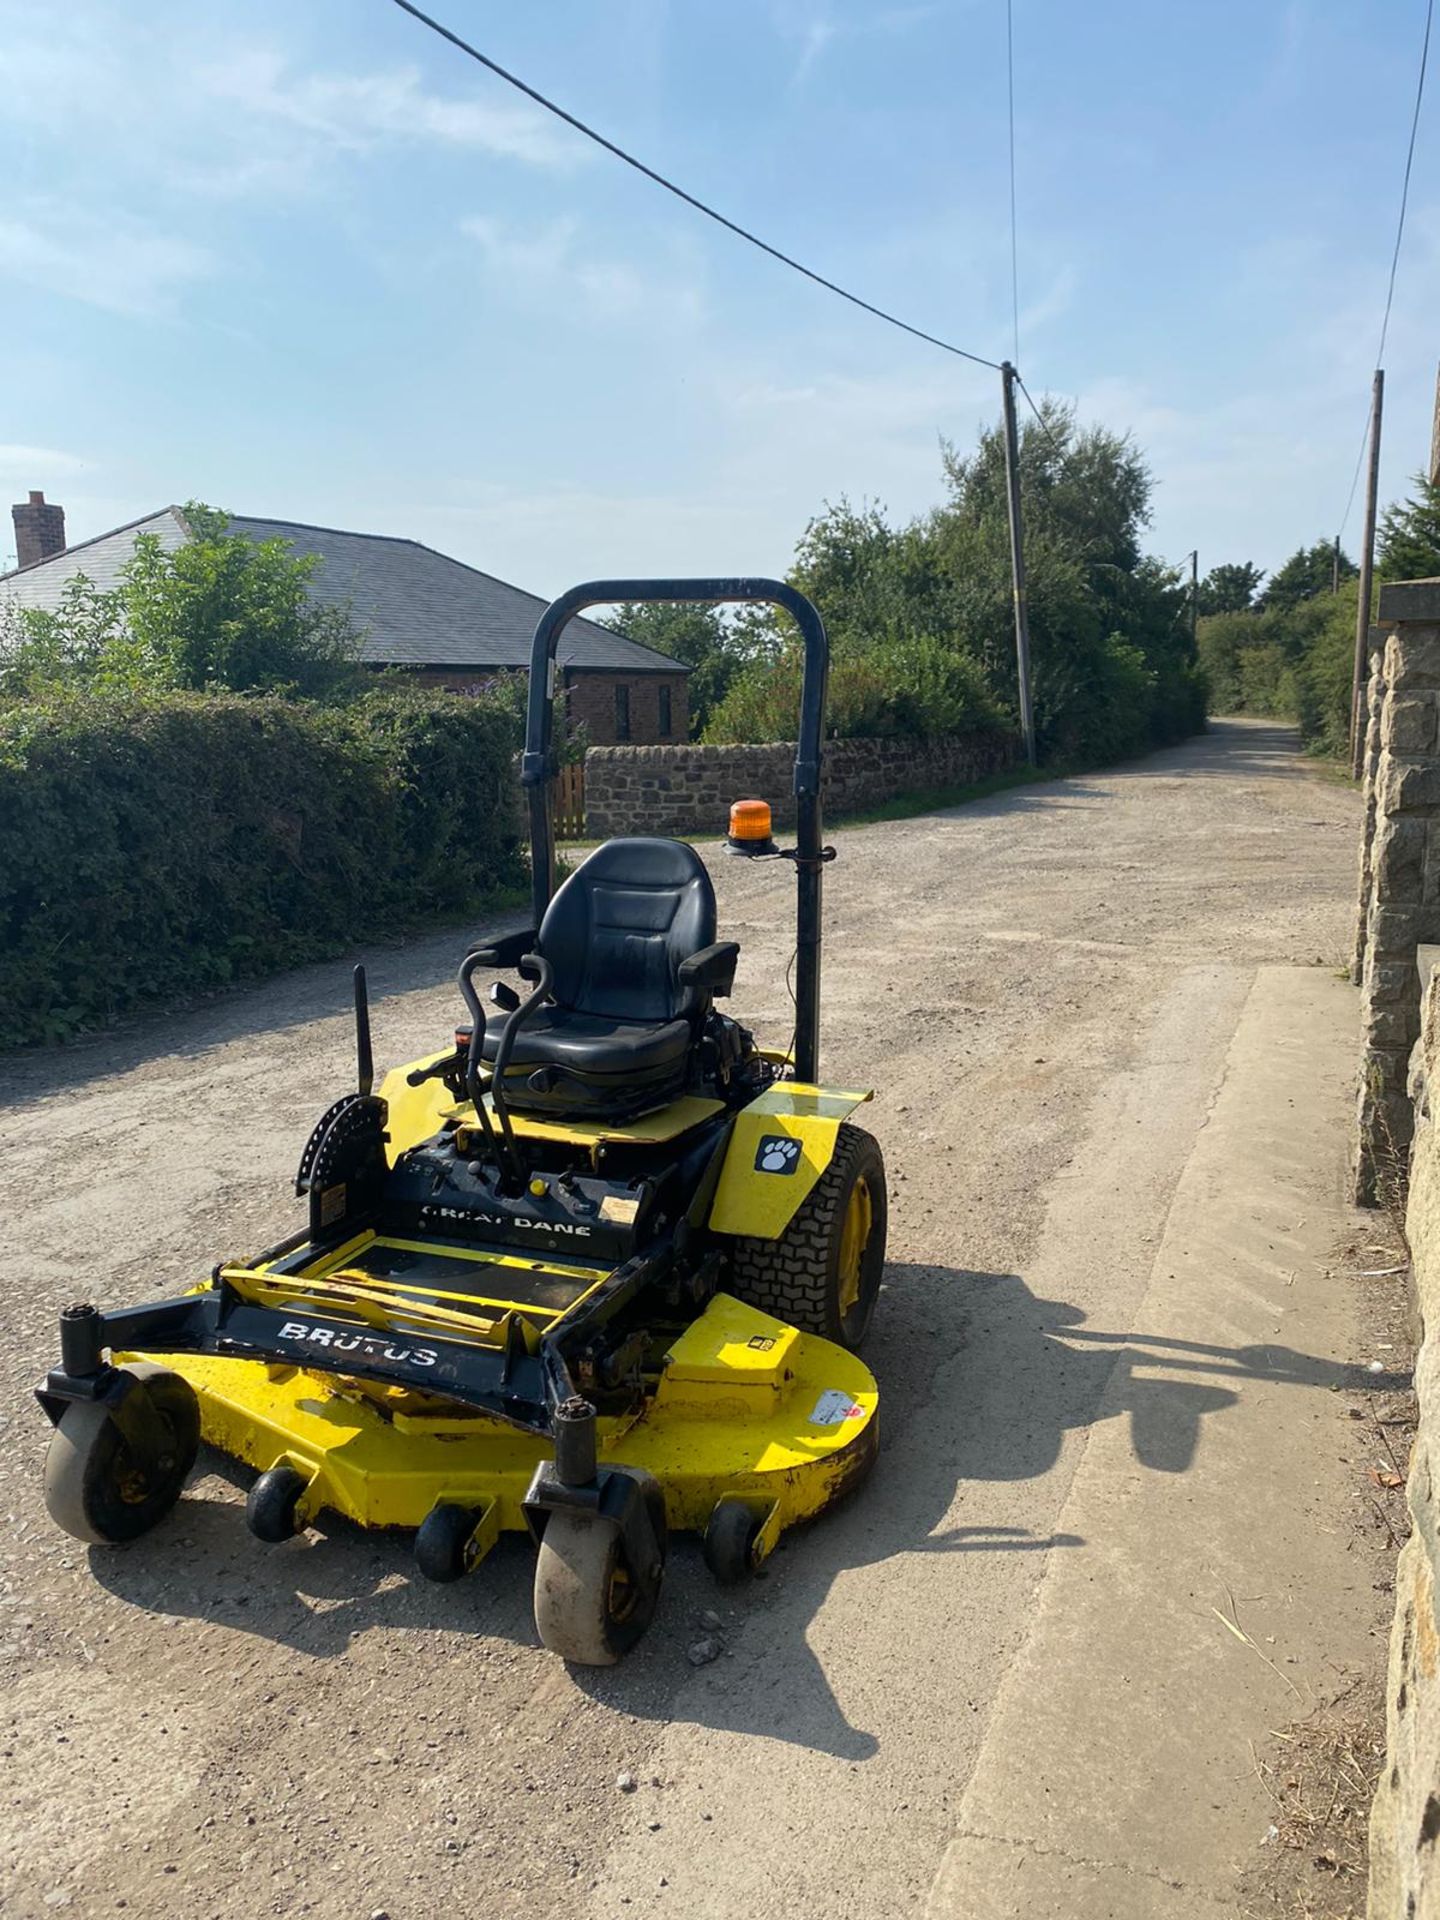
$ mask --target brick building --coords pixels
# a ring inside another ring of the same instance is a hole
[[[229,529],[257,541],[278,538],[321,561],[310,587],[317,602],[348,605],[361,632],[361,658],[374,667],[403,668],[429,683],[467,692],[500,672],[527,669],[533,632],[545,601],[412,540],[334,530],[279,520],[232,515]],[[592,620],[576,619],[560,638],[559,659],[573,720],[583,721],[595,745],[656,744],[688,738],[687,665],[624,638]],[[66,582],[82,572],[101,590],[113,586],[140,533],[154,534],[171,551],[193,537],[180,508],[173,506],[78,545],[66,546],[63,509],[34,493],[12,509],[19,568],[0,577],[0,597],[22,607],[58,608]]]

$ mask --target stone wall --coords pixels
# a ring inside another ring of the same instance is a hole
[[[701,838],[724,833],[731,801],[748,797],[770,801],[777,828],[788,829],[794,825],[793,778],[795,747],[793,742],[751,746],[694,745],[590,748],[585,760],[586,834],[597,839],[631,832]],[[985,733],[922,741],[856,739],[827,742],[823,767],[823,806],[829,817],[862,811],[908,792],[964,786],[1010,767],[1020,758],[1020,742],[1008,734]]]
[[[1369,789],[1374,809],[1368,861],[1362,851],[1364,933],[1361,941],[1362,1039],[1354,1192],[1358,1204],[1374,1205],[1388,1183],[1402,1184],[1413,1129],[1406,1074],[1420,1025],[1420,993],[1415,951],[1420,943],[1440,939],[1440,584],[1440,580],[1387,585],[1380,593],[1379,622],[1386,635],[1381,669],[1379,752]]]
[[[1414,1528],[1399,1557],[1396,1573],[1396,1605],[1387,1682],[1387,1743],[1384,1767],[1371,1813],[1369,1920],[1435,1920],[1440,1914],[1440,1633],[1436,1579],[1440,1571],[1440,1141],[1426,1088],[1440,1089],[1440,973],[1436,973],[1426,993],[1407,1220],[1422,1337],[1416,1368],[1419,1424],[1408,1472],[1407,1497]]]
[[[1352,982],[1358,986],[1362,982],[1372,873],[1373,842],[1376,817],[1376,780],[1380,755],[1381,724],[1384,695],[1384,662],[1385,630],[1373,625],[1368,633],[1368,672],[1362,709],[1365,727],[1365,739],[1362,757],[1363,818],[1359,857],[1358,907],[1355,946],[1351,969]]]

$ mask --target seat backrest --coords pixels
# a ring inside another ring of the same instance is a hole
[[[604,843],[562,884],[549,903],[539,932],[538,947],[553,968],[555,1001],[576,1011],[624,1020],[661,1021],[699,1011],[699,997],[681,987],[677,975],[681,961],[716,941],[716,904],[710,876],[693,848],[673,839],[626,837]]]

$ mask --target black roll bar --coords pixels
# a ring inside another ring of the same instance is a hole
[[[617,580],[583,582],[548,605],[537,624],[532,647],[525,748],[521,761],[522,782],[528,792],[534,918],[537,928],[554,890],[554,847],[550,787],[553,774],[553,709],[556,645],[567,623],[588,608],[629,602],[768,603],[789,612],[800,629],[804,645],[800,720],[795,764],[797,909],[795,1077],[813,1084],[818,1072],[822,881],[821,765],[829,662],[828,643],[821,617],[811,601],[784,581],[746,577],[723,579]]]

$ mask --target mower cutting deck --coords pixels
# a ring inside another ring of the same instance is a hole
[[[419,1572],[449,1581],[476,1567],[503,1530],[528,1530],[538,1545],[534,1611],[541,1640],[573,1661],[613,1661],[645,1631],[658,1601],[669,1528],[699,1530],[714,1575],[734,1581],[761,1564],[787,1528],[820,1513],[860,1480],[875,1454],[878,1393],[854,1351],[870,1322],[883,1270],[887,1190],[879,1147],[851,1118],[869,1095],[816,1086],[821,868],[819,777],[827,655],[823,627],[807,600],[779,582],[594,582],[547,608],[535,635],[523,777],[530,795],[535,927],[467,955],[458,981],[470,1017],[449,1046],[374,1084],[364,974],[356,968],[357,1089],[332,1105],[305,1146],[295,1186],[309,1201],[308,1228],[245,1264],[221,1264],[206,1287],[126,1311],[71,1308],[61,1318],[61,1362],[37,1393],[54,1426],[45,1497],[56,1523],[84,1541],[119,1544],[150,1530],[177,1501],[202,1439],[260,1470],[246,1505],[253,1533],[284,1541],[330,1511],[366,1527],[414,1528]],[[731,849],[795,862],[799,913],[794,1057],[768,1054],[714,1003],[730,993],[739,948],[716,940],[714,889],[694,849],[671,839],[608,841],[556,890],[548,804],[551,757],[550,665],[563,624],[586,606],[647,599],[774,600],[794,613],[805,639],[795,850],[776,849],[764,802],[736,807]],[[512,969],[531,987],[526,997],[497,981],[488,1018],[474,976]]]

